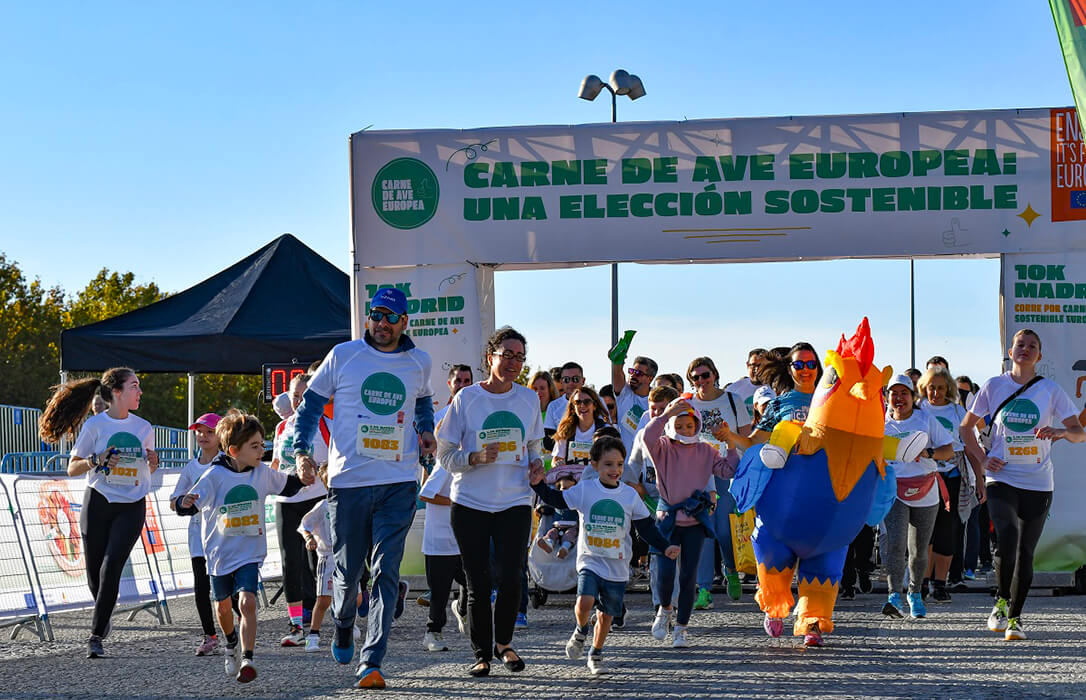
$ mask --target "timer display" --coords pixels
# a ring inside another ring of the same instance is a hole
[[[310,363],[275,363],[262,365],[262,396],[265,403],[271,403],[276,396],[289,390],[290,382],[294,377],[305,373]]]

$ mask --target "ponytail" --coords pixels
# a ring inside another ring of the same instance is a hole
[[[109,404],[113,401],[112,390],[122,390],[124,384],[134,371],[128,368],[121,367],[108,370],[99,378],[92,377],[74,380],[52,387],[52,393],[39,420],[39,435],[47,443],[59,442],[62,437],[69,435],[74,437],[75,431],[90,410],[92,400],[96,394],[100,396]]]

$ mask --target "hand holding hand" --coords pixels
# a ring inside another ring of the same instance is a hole
[[[679,545],[671,545],[665,550],[664,555],[670,559],[674,560],[677,559],[680,554],[681,549]]]
[[[303,484],[307,486],[313,484],[316,479],[316,471],[313,465],[314,464],[312,459],[306,459],[304,460],[298,460],[296,463],[298,467],[298,477]]]
[[[308,470],[315,475],[317,466],[315,462],[309,454],[296,455],[295,463],[299,474],[299,478],[301,478],[300,474]]]
[[[730,427],[726,421],[721,421],[712,432],[714,438],[720,442],[727,442],[732,434]]]

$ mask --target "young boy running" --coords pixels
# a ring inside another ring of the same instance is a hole
[[[202,519],[204,549],[217,608],[218,621],[227,639],[226,673],[247,684],[258,676],[253,661],[256,631],[256,595],[259,578],[259,568],[265,557],[267,548],[264,518],[264,500],[269,495],[292,495],[315,480],[312,470],[300,468],[298,477],[271,470],[260,462],[264,452],[264,431],[257,418],[232,409],[217,425],[215,431],[224,452],[216,456],[211,467],[179,502],[178,514],[194,514],[198,508]],[[239,636],[235,628],[231,600],[233,593],[238,593],[241,616],[241,659],[237,655]]]
[[[680,546],[669,544],[660,532],[638,493],[627,484],[620,482],[626,454],[625,447],[620,439],[605,436],[592,443],[590,459],[599,479],[586,479],[562,492],[543,484],[544,472],[542,467],[531,468],[530,476],[532,487],[544,502],[556,508],[578,510],[580,521],[577,562],[578,580],[575,616],[577,625],[566,645],[567,656],[572,660],[579,659],[584,650],[592,607],[599,611],[587,663],[588,670],[594,675],[602,672],[602,649],[614,617],[622,615],[625,589],[629,579],[630,536],[631,523],[646,541],[673,560],[680,554]]]

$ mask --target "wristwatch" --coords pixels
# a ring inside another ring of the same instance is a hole
[[[98,468],[102,465],[98,462],[97,453],[93,453],[87,460],[94,469]]]
[[[924,451],[925,456],[930,459],[934,457],[935,450],[931,447],[927,447]]]

